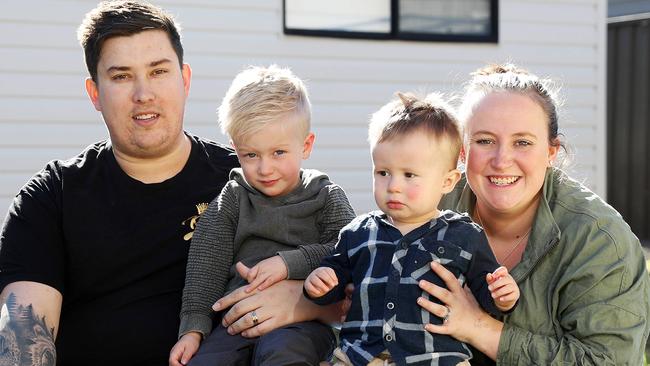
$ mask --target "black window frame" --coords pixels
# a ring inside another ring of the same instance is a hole
[[[356,39],[383,40],[402,40],[436,42],[457,42],[490,43],[498,43],[499,37],[499,27],[498,0],[490,0],[490,33],[486,35],[454,34],[437,34],[399,31],[399,0],[390,0],[391,4],[390,6],[391,28],[390,32],[385,33],[347,31],[338,31],[306,29],[288,28],[286,22],[286,0],[283,0],[282,18],[283,22],[283,33],[289,35],[294,35]]]

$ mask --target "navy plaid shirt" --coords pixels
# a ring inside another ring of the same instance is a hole
[[[340,347],[355,365],[365,365],[382,351],[388,350],[397,365],[454,365],[471,357],[471,352],[466,345],[449,336],[432,334],[423,329],[426,323],[441,324],[442,320],[417,305],[416,299],[421,296],[440,303],[418,287],[418,282],[423,279],[446,288],[443,282],[430,268],[430,261],[438,261],[453,273],[462,285],[467,284],[481,306],[494,316],[500,314],[491,297],[485,277],[499,266],[489,246],[482,229],[465,214],[443,211],[440,216],[403,236],[398,229],[388,222],[386,215],[378,210],[358,217],[343,229],[334,253],[323,260],[322,265],[334,269],[340,284],[324,296],[311,300],[322,305],[339,301],[345,297],[344,288],[350,281],[355,286],[351,306],[340,334]]]

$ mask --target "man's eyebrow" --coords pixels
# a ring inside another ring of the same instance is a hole
[[[115,72],[128,71],[132,68],[129,66],[112,66],[107,69],[107,73]],[[150,62],[148,66],[151,67],[155,67],[165,63],[169,63],[172,61],[169,59],[166,58],[162,59]]]
[[[154,61],[149,64],[150,67],[154,67],[164,63],[168,63],[173,62],[169,59],[165,58],[163,59],[159,59],[161,60]]]

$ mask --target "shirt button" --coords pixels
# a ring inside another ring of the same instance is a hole
[[[390,302],[388,302],[386,306],[387,306],[387,308],[392,310],[394,307],[394,303]]]
[[[401,247],[404,249],[408,249],[409,243],[405,241],[402,241],[401,243]]]
[[[391,334],[387,334],[385,337],[385,339],[387,342],[391,342],[393,339],[392,335]]]
[[[444,254],[445,252],[445,251],[444,247],[440,246],[437,250],[439,254]]]

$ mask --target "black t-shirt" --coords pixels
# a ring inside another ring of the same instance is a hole
[[[0,239],[0,288],[16,281],[32,281],[46,284],[59,290],[64,295],[59,332],[56,341],[59,365],[166,365],[170,349],[176,342],[189,242],[198,216],[212,199],[218,195],[227,180],[229,171],[239,163],[231,150],[219,144],[188,135],[192,143],[190,158],[181,172],[169,180],[155,184],[145,184],[126,175],[117,164],[109,142],[100,142],[90,146],[78,156],[70,160],[51,162],[21,189],[9,211]]]

